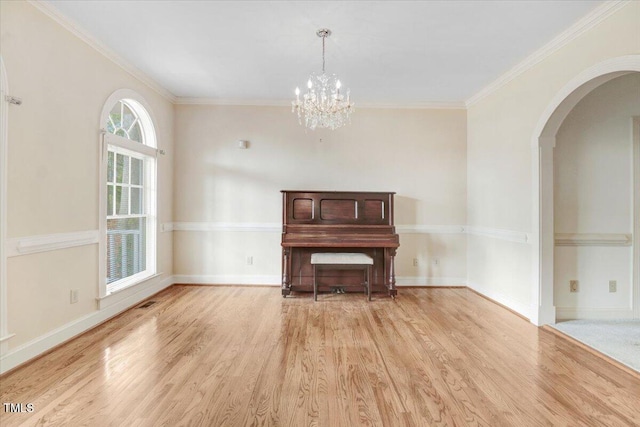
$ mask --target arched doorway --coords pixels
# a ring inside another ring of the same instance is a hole
[[[554,300],[554,247],[555,243],[554,228],[554,180],[553,176],[554,162],[553,150],[555,146],[557,133],[564,120],[578,102],[597,87],[615,78],[629,73],[640,72],[640,55],[630,55],[611,59],[596,65],[584,71],[564,86],[544,111],[534,130],[532,142],[533,154],[533,206],[532,219],[533,244],[532,269],[533,273],[532,300],[535,305],[531,320],[538,325],[555,323],[556,319]],[[637,273],[636,273],[634,289],[634,308],[640,306]],[[638,246],[634,244],[635,259],[637,259]]]

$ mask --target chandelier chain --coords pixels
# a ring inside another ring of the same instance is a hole
[[[323,35],[322,38],[323,43],[322,48],[323,48],[323,52],[322,59],[323,57],[322,69],[323,75],[325,72],[325,45],[326,35]]]

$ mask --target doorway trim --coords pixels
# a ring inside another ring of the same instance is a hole
[[[633,161],[633,195],[634,199],[632,211],[633,213],[633,257],[632,280],[632,305],[633,315],[635,319],[640,319],[640,116],[634,116],[632,120]]]
[[[578,102],[597,87],[617,77],[634,72],[640,72],[640,55],[628,55],[607,60],[584,70],[562,88],[548,105],[539,119],[532,136],[532,183],[533,187],[532,214],[532,272],[532,299],[531,320],[535,325],[553,324],[556,320],[554,301],[554,248],[555,244],[554,227],[554,201],[553,152],[556,142],[556,135],[565,118]]]
[[[8,326],[6,276],[6,253],[5,249],[6,233],[6,200],[7,168],[8,164],[7,160],[8,118],[8,110],[9,104],[6,97],[8,94],[8,83],[5,66],[2,58],[0,55],[0,355],[6,354],[8,348],[8,344],[7,340],[11,337],[8,330]]]

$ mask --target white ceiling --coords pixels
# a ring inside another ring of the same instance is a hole
[[[469,98],[601,4],[596,0],[551,1],[324,1],[304,2],[282,1],[106,1],[49,0],[50,4],[79,27],[178,97],[200,97],[239,102],[277,102],[291,99],[296,86],[304,87],[310,72],[322,70],[322,43],[315,33],[321,27],[330,28],[334,34],[327,40],[326,71],[338,74],[356,104],[416,104],[432,102],[461,102]]]

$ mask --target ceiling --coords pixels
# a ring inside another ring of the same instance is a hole
[[[322,41],[314,33],[323,26],[333,31],[326,44],[326,70],[339,76],[357,105],[375,104],[406,105],[440,102],[453,103],[465,101],[600,5],[603,1],[552,1],[316,1],[312,2],[282,1],[188,1],[184,0],[94,1],[48,0],[50,4],[85,33],[96,39],[177,97],[209,98],[237,103],[284,102],[293,97],[295,86],[305,87],[309,73],[322,69]]]

